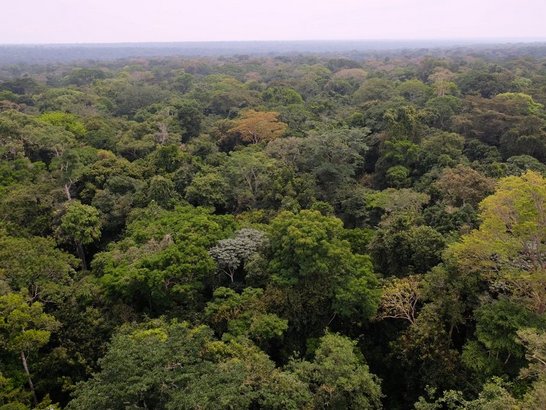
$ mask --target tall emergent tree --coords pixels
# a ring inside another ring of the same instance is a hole
[[[62,215],[60,224],[57,230],[58,235],[64,240],[72,242],[76,247],[78,255],[81,260],[83,269],[87,271],[87,265],[84,248],[84,245],[88,245],[99,239],[101,235],[101,224],[99,211],[95,208],[91,206],[83,204],[78,201],[71,201],[66,205],[64,214]]]

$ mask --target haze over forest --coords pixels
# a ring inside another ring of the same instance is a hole
[[[0,410],[357,409],[472,410],[533,410],[546,408],[546,29],[544,0],[377,0],[181,1],[31,0],[4,4],[0,38]]]

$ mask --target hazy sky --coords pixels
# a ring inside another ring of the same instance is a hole
[[[305,40],[328,39],[407,39],[546,38],[546,0],[192,0],[0,0],[0,4],[3,17],[0,26],[0,43],[56,43],[238,40]]]

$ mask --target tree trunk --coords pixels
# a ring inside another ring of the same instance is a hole
[[[87,271],[87,266],[86,262],[85,253],[83,247],[81,243],[77,242],[76,244],[77,250],[78,255],[82,263],[82,267],[83,271]]]
[[[70,189],[70,185],[68,184],[64,184],[64,189],[65,195],[68,201],[72,200],[71,199]]]
[[[25,355],[23,351],[22,352],[21,350],[20,355],[25,372],[27,376],[29,387],[30,387],[33,398],[34,406],[38,406],[38,402],[34,386],[31,377],[28,367],[27,360]]]

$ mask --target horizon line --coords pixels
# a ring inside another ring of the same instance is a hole
[[[446,42],[475,43],[484,42],[490,44],[531,43],[535,43],[546,42],[546,37],[480,37],[472,38],[468,37],[456,38],[424,38],[379,38],[339,39],[279,39],[257,40],[177,40],[169,41],[165,40],[153,41],[119,41],[97,42],[88,41],[76,42],[43,42],[0,43],[0,46],[89,46],[112,45],[144,45],[177,44],[213,44],[236,43],[246,44],[255,43],[326,43],[391,42],[407,43],[414,42],[428,42],[437,43]]]

